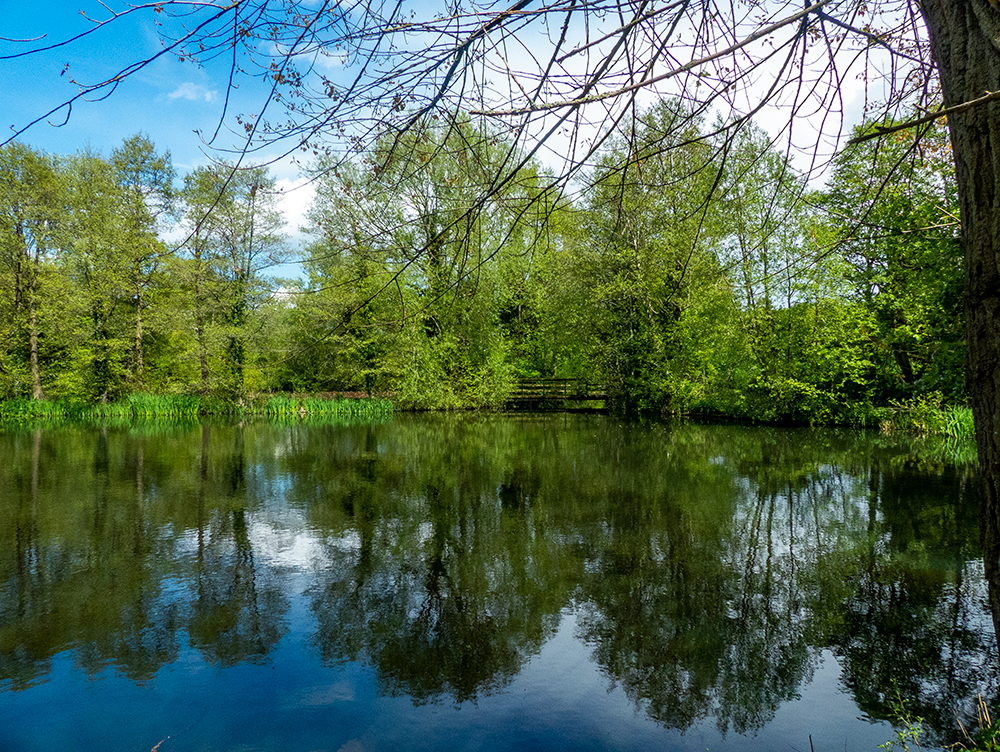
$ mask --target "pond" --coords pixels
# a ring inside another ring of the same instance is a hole
[[[996,646],[979,555],[974,469],[956,448],[863,432],[624,422],[598,415],[401,415],[378,425],[207,423],[4,430],[0,437],[0,749],[9,750],[576,750],[873,750],[894,735],[888,719],[902,696],[942,743],[973,710],[976,695],[997,696]]]

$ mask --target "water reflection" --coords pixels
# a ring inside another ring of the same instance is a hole
[[[314,660],[334,669],[355,662],[372,667],[380,695],[465,703],[504,692],[554,635],[568,612],[575,614],[576,634],[607,681],[662,727],[685,730],[709,717],[722,733],[760,730],[808,685],[826,650],[839,657],[842,684],[864,715],[885,719],[898,690],[937,729],[952,729],[956,713],[968,718],[979,691],[995,697],[999,677],[976,531],[977,504],[969,466],[944,463],[937,447],[905,447],[884,438],[841,432],[627,424],[576,416],[525,418],[402,417],[379,426],[212,425],[136,430],[120,428],[13,431],[0,439],[0,611],[0,690],[28,691],[51,674],[54,657],[68,651],[81,674],[97,678],[108,667],[134,681],[149,682],[190,650],[218,668],[273,662],[282,643],[304,634]]]
[[[462,435],[449,436],[449,445],[433,451],[433,436],[414,435],[379,446],[373,429],[367,430],[363,452],[330,455],[328,462],[311,462],[291,491],[295,500],[298,488],[326,487],[321,502],[308,506],[314,525],[325,534],[324,555],[309,594],[318,625],[317,644],[325,661],[366,659],[376,666],[382,692],[408,695],[421,702],[446,693],[461,703],[504,686],[553,629],[571,589],[573,558],[545,529],[545,516],[532,514],[524,494],[512,511],[510,483],[497,482],[504,469],[483,466],[492,459],[476,455],[483,446]]]

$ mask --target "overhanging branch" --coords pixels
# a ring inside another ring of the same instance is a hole
[[[982,97],[948,108],[944,108],[916,119],[892,126],[878,126],[868,133],[854,137],[847,141],[847,146],[852,146],[893,133],[915,127],[938,119],[969,110],[977,106],[1000,99],[1000,90],[993,92],[988,92]]]
[[[470,115],[501,116],[513,116],[568,107],[577,107],[584,104],[615,98],[661,82],[695,69],[715,60],[725,57],[782,28],[796,22],[828,5],[833,0],[821,0],[796,13],[763,28],[731,46],[707,56],[697,59],[653,77],[648,77],[628,86],[602,93],[549,103],[533,104],[525,107],[502,110],[472,110]]]

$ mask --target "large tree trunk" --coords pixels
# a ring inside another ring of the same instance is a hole
[[[975,421],[981,477],[980,532],[994,624],[1000,635],[1000,437],[997,432],[1000,428],[1000,103],[990,102],[949,117],[949,127],[955,162],[961,214],[966,283],[967,388]],[[987,0],[921,0],[921,9],[927,23],[933,56],[938,67],[945,107],[952,107],[1000,89],[1000,12]]]

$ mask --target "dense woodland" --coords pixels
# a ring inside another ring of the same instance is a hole
[[[468,117],[432,120],[339,162],[318,159],[310,166],[317,196],[308,217],[303,281],[275,280],[271,269],[290,257],[274,181],[265,168],[238,169],[222,162],[177,176],[168,153],[138,134],[106,156],[89,150],[55,156],[16,142],[0,149],[0,389],[2,398],[113,400],[134,392],[214,394],[234,399],[261,392],[363,392],[389,394],[404,408],[500,407],[522,377],[584,378],[606,389],[613,408],[623,413],[698,413],[745,419],[864,423],[879,407],[910,399],[957,404],[964,402],[963,270],[956,192],[945,130],[907,130],[845,149],[835,156],[824,188],[810,187],[760,129],[700,121],[665,100],[605,138],[582,181],[554,182],[542,163],[518,153],[504,134]]]

